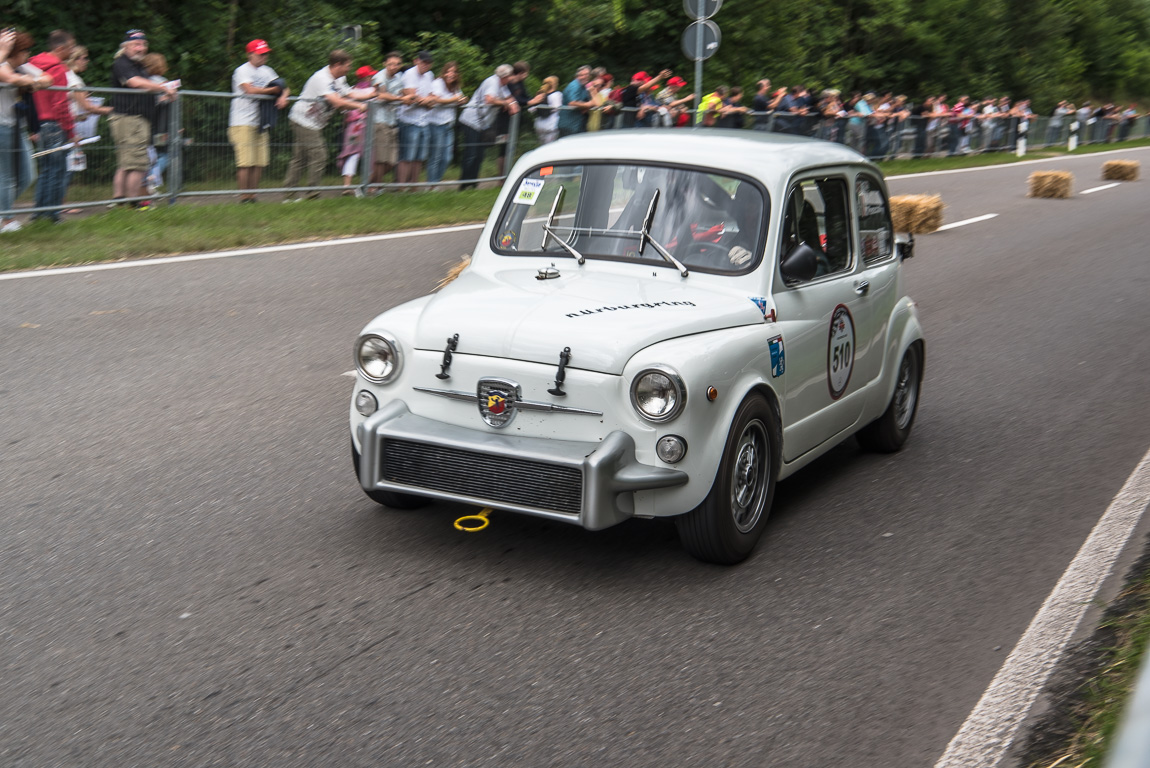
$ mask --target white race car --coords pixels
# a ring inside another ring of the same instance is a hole
[[[461,502],[601,529],[633,517],[675,517],[684,548],[705,562],[734,563],[748,557],[764,529],[776,483],[855,433],[866,448],[892,452],[904,445],[914,422],[924,364],[924,341],[914,302],[903,293],[902,265],[914,243],[895,239],[881,171],[853,150],[834,143],[748,131],[632,130],[567,137],[524,155],[511,172],[464,272],[441,291],[391,309],[370,322],[355,343],[357,377],[350,413],[353,459],[366,495],[388,507],[411,508],[435,500]]]

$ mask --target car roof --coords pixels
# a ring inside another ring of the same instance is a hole
[[[636,129],[612,130],[572,135],[547,144],[525,155],[520,161],[533,165],[581,160],[624,160],[682,164],[709,167],[750,174],[768,182],[782,180],[801,168],[845,164],[874,166],[863,155],[844,145],[805,137],[748,130],[703,128],[699,129]]]

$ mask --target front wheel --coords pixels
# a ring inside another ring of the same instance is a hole
[[[425,506],[429,503],[429,499],[413,495],[380,490],[371,490],[363,489],[361,484],[361,488],[368,497],[378,504],[395,509],[415,509]],[[361,456],[352,441],[351,449],[357,481],[360,481],[361,472],[360,465]]]
[[[717,474],[709,494],[700,506],[676,519],[682,545],[691,555],[706,562],[721,564],[734,564],[742,561],[752,552],[764,529],[773,497],[779,466],[780,453],[778,420],[769,403],[761,395],[751,394],[739,407],[733,419]]]
[[[898,370],[894,391],[887,409],[879,418],[859,431],[857,435],[858,442],[866,450],[887,453],[899,451],[910,435],[917,410],[922,376],[922,349],[919,342],[910,346],[904,354]]]

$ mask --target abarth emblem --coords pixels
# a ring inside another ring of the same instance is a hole
[[[517,383],[506,379],[490,378],[480,380],[478,384],[477,397],[480,414],[486,424],[495,428],[505,427],[514,417],[516,410],[515,404],[522,400],[521,388]]]

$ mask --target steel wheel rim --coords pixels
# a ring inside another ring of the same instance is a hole
[[[894,396],[895,416],[896,425],[901,431],[908,427],[915,410],[918,386],[917,363],[909,352],[904,358],[900,368]]]
[[[769,439],[764,424],[756,419],[746,425],[735,447],[735,459],[731,477],[731,489],[730,508],[734,523],[740,533],[749,533],[759,521],[763,513],[770,480]]]

